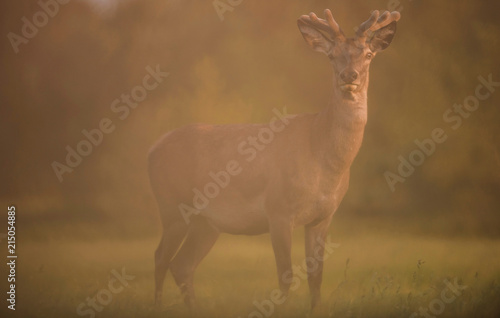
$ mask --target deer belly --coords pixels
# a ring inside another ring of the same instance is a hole
[[[201,216],[205,217],[216,228],[223,233],[247,235],[256,235],[265,233],[269,231],[268,220],[264,210],[264,196],[260,196],[251,199],[251,200],[239,198],[238,199],[232,198],[232,200],[222,200],[215,202],[211,202],[209,206],[201,212]]]
[[[315,195],[307,196],[297,200],[296,202],[291,202],[292,218],[294,226],[295,227],[303,226],[323,220],[334,214],[338,206],[338,199],[333,195],[327,195],[317,194]]]

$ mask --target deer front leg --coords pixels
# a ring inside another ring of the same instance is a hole
[[[326,242],[326,238],[331,218],[327,218],[319,223],[312,226],[305,226],[305,249],[308,278],[308,282],[311,296],[311,310],[321,303],[321,296],[320,292],[322,279],[324,255]]]
[[[291,220],[287,217],[271,217],[269,221],[270,232],[277,268],[278,277],[280,289],[284,297],[288,297],[291,281],[284,278],[292,272],[291,257],[291,245],[292,227]]]

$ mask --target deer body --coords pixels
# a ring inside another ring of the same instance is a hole
[[[210,172],[223,171],[228,162],[235,160],[240,163],[241,173],[231,179],[229,185],[210,201],[207,207],[199,212],[199,216],[207,219],[218,231],[233,234],[260,234],[268,232],[268,213],[277,213],[283,210],[283,214],[291,217],[291,221],[294,226],[301,226],[327,217],[335,211],[343,195],[333,189],[342,188],[341,182],[348,182],[348,169],[361,143],[364,125],[361,121],[356,129],[333,124],[333,120],[323,121],[330,129],[343,130],[341,134],[330,131],[331,136],[325,140],[324,135],[321,144],[316,143],[320,139],[315,133],[328,134],[328,130],[320,129],[323,114],[290,116],[288,125],[282,132],[278,133],[272,142],[250,162],[245,161],[249,158],[238,152],[237,146],[249,136],[255,136],[264,125],[189,126],[174,132],[162,139],[153,149],[150,158],[152,171],[162,171],[161,175],[152,173],[151,179],[162,185],[157,195],[166,201],[177,191],[174,203],[177,212],[179,203],[191,204],[194,196],[193,186],[201,190],[205,184],[213,181],[209,176]],[[268,205],[278,204],[287,206],[271,212]],[[189,183],[180,190],[183,180],[189,176]],[[222,155],[215,158],[211,155],[215,149]],[[197,216],[191,213],[185,221],[189,222]],[[167,184],[172,180],[177,180],[173,188]],[[336,156],[327,156],[328,151],[334,152]],[[334,140],[340,134],[344,140]],[[219,140],[220,144],[214,144],[214,140]],[[190,144],[190,149],[184,146]]]
[[[166,272],[170,268],[176,282],[185,296],[186,303],[191,306],[194,301],[193,276],[195,268],[207,254],[221,233],[253,235],[270,232],[277,265],[280,289],[286,295],[291,283],[287,276],[291,268],[291,235],[294,227],[305,226],[306,257],[321,256],[318,267],[308,271],[308,280],[312,298],[312,307],[319,303],[322,272],[324,245],[329,224],[348,188],[350,167],[361,145],[367,117],[368,66],[372,56],[379,50],[384,49],[392,39],[399,14],[387,12],[380,16],[377,10],[362,26],[356,39],[346,39],[327,9],[327,20],[318,19],[313,13],[298,20],[299,29],[312,48],[329,56],[334,68],[333,91],[329,106],[319,113],[290,116],[281,119],[285,125],[261,151],[250,160],[237,147],[250,136],[256,136],[266,126],[257,124],[243,125],[193,125],[174,130],[163,137],[152,149],[149,156],[149,169],[151,184],[159,206],[164,232],[155,256],[156,302],[160,301],[163,282]],[[226,169],[232,161],[232,171],[239,172],[228,179],[229,174],[225,172],[226,185],[195,213],[186,218],[178,207],[183,204],[195,206],[194,191],[213,181],[210,175]],[[379,30],[369,42],[363,37],[369,28]],[[329,31],[334,40],[329,39],[320,31]]]

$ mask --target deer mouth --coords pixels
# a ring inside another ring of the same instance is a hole
[[[358,87],[358,85],[353,83],[348,83],[350,84],[344,84],[340,85],[341,90],[345,92],[351,92],[355,91]]]

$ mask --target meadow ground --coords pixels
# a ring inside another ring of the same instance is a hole
[[[341,224],[330,229],[330,240],[339,244],[325,263],[323,286],[323,303],[313,316],[324,317],[409,317],[420,308],[425,308],[429,317],[498,317],[500,296],[500,240],[481,238],[466,238],[424,237],[400,232],[370,231],[368,226],[361,231],[342,230]],[[170,274],[166,278],[162,307],[153,307],[153,254],[160,236],[155,230],[137,239],[127,235],[105,235],[94,235],[72,239],[64,236],[44,237],[35,234],[18,240],[17,317],[94,317],[131,317],[185,317],[193,315],[186,308]],[[214,248],[197,270],[195,277],[200,317],[279,317],[309,317],[309,295],[306,281],[298,276],[298,287],[284,304],[270,306],[270,292],[277,287],[274,258],[268,235],[253,237],[222,235]],[[302,231],[297,229],[294,239],[293,264],[301,266],[304,259]],[[114,278],[113,270],[129,275],[125,289],[117,282],[112,285],[116,293],[109,292],[109,281]],[[98,312],[91,309],[87,302],[98,294],[103,305]],[[444,280],[468,287],[454,292],[448,288]],[[43,227],[39,233],[50,233],[59,229]],[[79,304],[82,311],[87,310],[85,315],[76,314]],[[260,311],[254,302],[262,305]],[[416,313],[413,317],[426,317]]]

